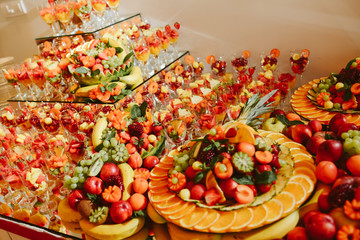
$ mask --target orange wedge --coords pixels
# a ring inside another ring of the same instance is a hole
[[[304,160],[298,160],[300,161],[295,161],[294,166],[296,168],[305,167],[310,169],[314,171],[316,170],[316,167],[314,163],[310,161]]]
[[[192,213],[185,216],[184,218],[180,219],[180,225],[185,228],[191,228],[195,225],[202,221],[206,217],[208,212],[207,209],[203,208],[196,208]]]
[[[247,227],[247,226],[252,220],[254,216],[252,208],[242,208],[238,210],[237,211],[237,215],[236,215],[234,224],[231,226],[229,230],[232,232],[238,232]]]
[[[206,57],[206,62],[209,64],[213,64],[215,61],[215,56],[214,55],[210,55]]]
[[[220,213],[218,211],[211,209],[207,209],[207,213],[208,211],[206,218],[204,219],[200,222],[194,226],[194,230],[199,231],[208,231],[209,227],[213,225],[220,217]]]
[[[266,206],[264,205],[259,205],[257,206],[252,208],[254,216],[253,217],[252,221],[249,223],[247,227],[252,229],[255,228],[259,227],[263,225],[267,219],[268,215],[268,210]]]
[[[244,50],[242,54],[242,57],[247,58],[249,58],[251,55],[250,51],[246,50]]]
[[[277,220],[282,216],[283,212],[283,206],[282,202],[276,199],[272,199],[264,204],[268,210],[268,216],[265,222],[265,224],[267,224],[273,222]]]
[[[167,189],[168,183],[168,179],[166,178],[167,179],[157,180],[152,180],[149,184],[149,189],[151,190],[158,187],[163,187]]]
[[[317,180],[316,175],[315,177],[315,172],[312,170],[306,167],[299,167],[294,169],[294,174],[293,176],[300,174],[306,175],[307,176],[314,182],[318,181]]]
[[[272,57],[276,58],[280,56],[280,53],[279,49],[275,48],[271,50],[270,53]]]
[[[166,157],[168,156],[165,157],[162,159],[161,160],[162,163],[167,164],[173,164],[173,158],[171,157]]]
[[[306,175],[299,174],[299,175],[294,176],[292,177],[290,182],[294,182],[299,183],[303,186],[307,194],[310,195],[314,189],[314,185],[315,185],[313,181]]]
[[[230,227],[232,226],[235,221],[237,213],[236,211],[224,211],[223,213],[222,211],[220,218],[209,228],[210,232],[214,232],[221,233],[227,232]]]
[[[162,168],[156,167],[150,172],[150,179],[158,179],[164,177],[166,177],[167,179],[168,174],[168,170]]]
[[[282,192],[274,197],[273,199],[275,199],[281,202],[283,206],[283,216],[287,215],[288,214],[293,211],[296,205],[296,200],[293,194],[285,191]]]
[[[284,192],[288,192],[294,195],[296,203],[297,206],[301,204],[305,201],[307,196],[308,196],[305,189],[302,185],[302,184],[295,182],[288,182],[288,183],[284,191]]]
[[[179,206],[177,206],[161,210],[161,214],[164,215],[173,215],[182,211],[186,210],[189,206],[193,204],[194,203],[189,202],[185,202]]]
[[[300,161],[310,161],[313,165],[314,163],[314,161],[312,157],[309,153],[305,153],[301,152],[301,153],[292,154],[292,155],[294,158],[294,160],[295,162]]]
[[[178,74],[178,76],[182,74],[184,69],[183,68],[181,65],[177,65],[179,66],[176,66],[174,71],[177,76]]]
[[[0,203],[0,214],[7,216],[11,216],[11,215],[13,212],[12,208],[9,206],[3,203]]]
[[[291,147],[290,152],[292,155],[299,153],[305,153],[306,155],[307,151],[306,150],[298,148],[292,148]]]
[[[290,141],[286,141],[288,142],[284,142],[282,145],[287,147],[291,150],[293,148],[298,148],[304,150],[306,150],[306,148],[302,145],[296,142]]]
[[[12,217],[19,220],[23,221],[28,222],[30,218],[30,210],[28,209],[18,209],[13,212],[13,216]]]
[[[232,138],[229,138],[229,142],[233,143],[246,142],[250,143],[251,144],[255,144],[255,135],[254,137],[255,130],[245,124],[238,122],[234,122],[225,128],[225,137],[227,132],[228,131],[233,128],[236,130],[236,136]]]

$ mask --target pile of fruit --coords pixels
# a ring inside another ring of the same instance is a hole
[[[360,85],[359,81],[360,79],[359,75],[360,71],[360,57],[353,59],[347,63],[346,67],[341,70],[338,74],[332,73],[326,78],[322,78],[315,84],[312,87],[308,92],[307,96],[318,108],[322,109],[326,109],[328,111],[333,111],[347,113],[359,113],[360,105],[359,107],[358,102],[360,95]]]

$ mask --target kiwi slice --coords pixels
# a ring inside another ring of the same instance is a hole
[[[99,207],[91,212],[91,215],[89,217],[89,221],[96,224],[104,224],[106,222],[109,212],[109,208],[104,206],[103,207]]]
[[[89,169],[88,176],[97,176],[100,172],[104,163],[102,160],[103,159],[98,158],[100,159],[98,159],[91,165]]]

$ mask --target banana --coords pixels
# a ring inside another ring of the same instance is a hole
[[[70,93],[73,94],[79,89],[80,85],[78,84],[73,84],[70,88]]]
[[[163,224],[167,222],[154,208],[150,202],[149,202],[147,206],[147,213],[151,220],[155,223],[159,224]]]
[[[317,185],[316,190],[313,194],[313,195],[305,204],[300,207],[299,213],[300,217],[300,222],[306,213],[311,211],[314,210],[318,210],[318,199],[322,192],[329,192],[332,186],[318,182]]]
[[[80,213],[78,211],[74,210],[69,206],[67,198],[65,198],[61,200],[58,206],[58,214],[62,221],[69,222],[79,222],[82,217]]]
[[[221,234],[213,233],[208,233],[192,231],[184,229],[174,224],[168,222],[167,224],[169,235],[170,233],[171,239],[172,240],[185,240],[183,239],[190,240],[222,240],[222,236]]]
[[[167,224],[161,224],[153,223],[152,225],[155,239],[158,240],[167,240],[171,239],[170,235],[167,228]]]
[[[330,211],[329,215],[334,219],[337,229],[338,229],[345,225],[352,225],[359,229],[360,225],[360,221],[349,218],[344,212],[343,208],[339,207],[337,207]]]
[[[222,240],[246,239],[249,240],[264,240],[281,239],[285,237],[287,233],[291,230],[298,224],[299,218],[299,210],[297,209],[292,213],[284,218],[276,222],[258,229],[252,230],[247,232],[233,233],[227,233],[223,235]]]
[[[143,80],[140,68],[137,66],[133,66],[133,68],[130,74],[126,76],[121,77],[119,78],[120,80],[128,85],[133,86],[133,87],[138,85],[138,84],[142,83]]]
[[[96,123],[93,129],[92,137],[92,141],[94,148],[98,146],[98,145],[102,143],[102,134],[105,129],[106,129],[108,124],[107,119],[108,118],[104,117],[100,119],[96,122]]]
[[[149,235],[149,230],[147,226],[144,226],[140,231],[133,235],[127,238],[123,239],[124,240],[146,240]],[[99,240],[89,235],[85,234],[85,240]],[[171,238],[168,238],[164,240],[168,240]],[[115,238],[114,240],[116,240]]]
[[[90,222],[86,219],[82,219],[80,222],[80,226],[87,235],[96,239],[107,240],[114,240],[127,238],[139,232],[143,228],[145,221],[145,217],[137,217],[139,218],[134,218],[130,220],[120,224],[107,224],[97,225]]]
[[[62,223],[65,227],[68,230],[74,233],[84,234],[82,233],[84,233],[80,226],[79,222],[72,222],[62,221]]]
[[[134,180],[134,171],[130,166],[128,163],[122,163],[117,166],[119,167],[122,179],[123,179],[124,189],[122,197],[122,200],[126,200],[125,201],[129,199],[132,193],[132,184]]]

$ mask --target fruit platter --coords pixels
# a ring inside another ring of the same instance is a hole
[[[338,74],[332,73],[327,77],[316,79],[306,84],[295,91],[291,99],[291,105],[294,111],[303,117],[310,120],[313,119],[319,119],[322,123],[327,124],[333,116],[334,116],[338,113],[342,113],[346,115],[349,121],[358,124],[360,120],[359,118],[358,97],[359,94],[357,89],[359,84],[358,74],[359,70],[358,63],[360,59],[356,58],[349,61],[347,64]]]

